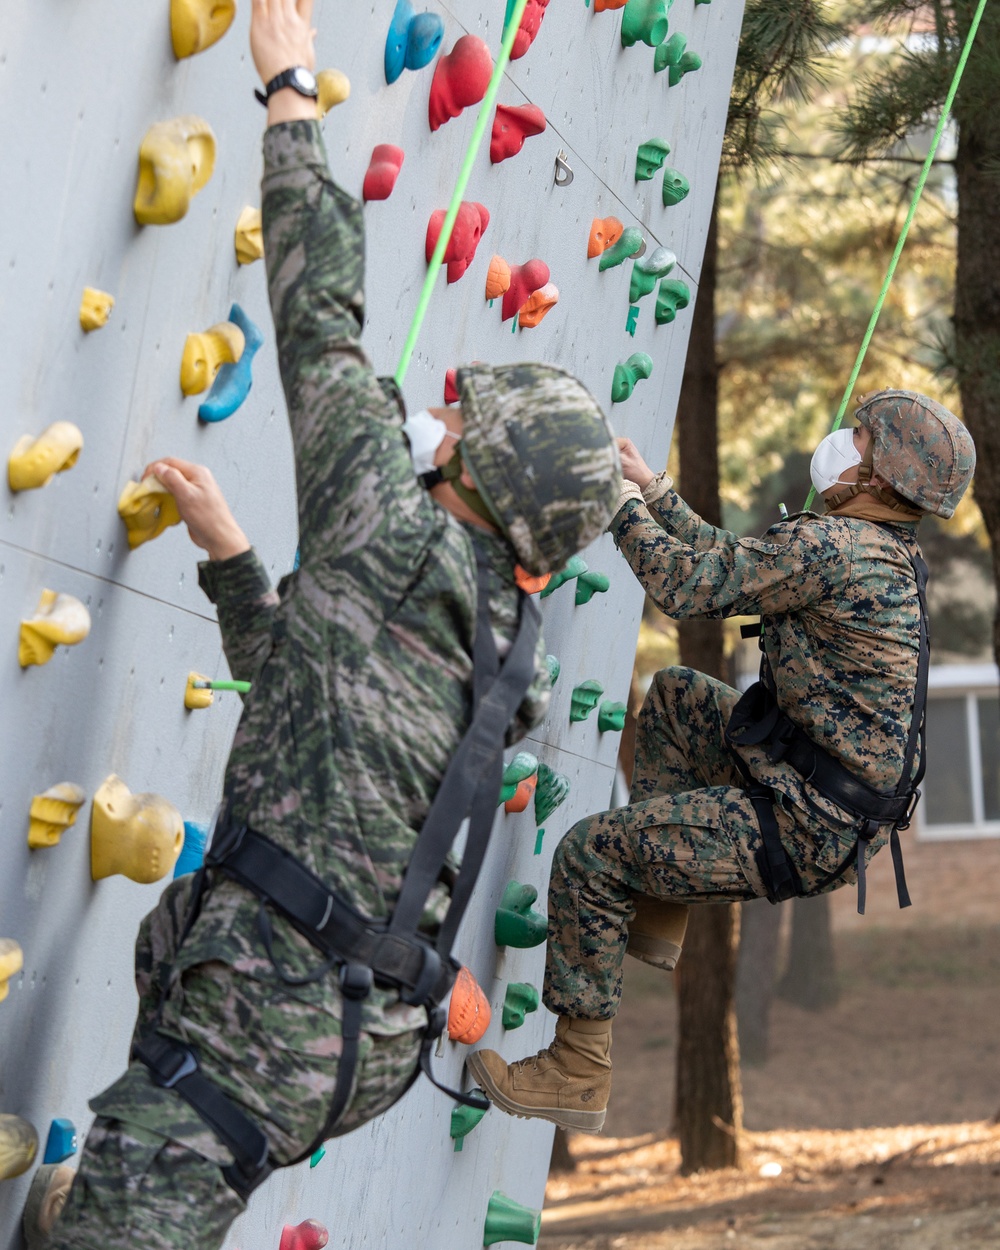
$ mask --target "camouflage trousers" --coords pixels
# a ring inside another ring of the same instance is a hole
[[[210,895],[210,905],[179,948],[178,942],[188,914],[193,876],[175,880],[143,922],[136,945],[136,982],[140,997],[136,1035],[154,1026],[197,1047],[201,1069],[262,1127],[269,1140],[272,1158],[281,1167],[308,1150],[323,1132],[336,1084],[340,1051],[341,997],[333,971],[304,986],[284,985],[263,950],[248,960],[248,911],[256,913],[257,901],[233,883],[224,882]],[[49,1245],[67,1250],[216,1250],[245,1204],[225,1183],[220,1170],[232,1157],[178,1093],[156,1086],[144,1065],[132,1062],[124,1076],[90,1103],[98,1116],[83,1148],[79,1172]],[[406,1088],[418,1062],[421,1034],[412,1030],[389,1037],[362,1032],[352,1097],[334,1135],[344,1134],[387,1110]]]
[[[549,919],[544,1001],[553,1012],[579,1018],[608,1019],[616,1013],[621,995],[621,971],[636,894],[686,903],[747,900],[765,892],[752,862],[761,839],[753,807],[724,739],[724,730],[739,692],[692,669],[674,668],[661,671],[654,679],[638,719],[635,764],[629,805],[579,821],[560,842],[554,855],[548,895]],[[782,833],[793,818],[779,809],[775,811]]]

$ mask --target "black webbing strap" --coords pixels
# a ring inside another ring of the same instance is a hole
[[[770,788],[759,784],[750,785],[749,792],[763,843],[754,858],[765,887],[768,899],[773,905],[802,894],[801,882],[793,863],[782,842],[774,811],[774,793]]]

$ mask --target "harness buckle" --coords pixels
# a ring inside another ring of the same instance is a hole
[[[898,831],[904,831],[909,828],[922,792],[919,788],[915,788],[911,795],[910,801],[906,811],[902,818],[895,824],[894,828]]]
[[[411,989],[400,989],[400,999],[409,1005],[426,1006],[431,1000],[433,992],[438,986],[442,968],[441,959],[436,949],[428,944],[420,943],[418,948],[422,951],[423,961],[420,971]]]
[[[193,1051],[181,1043],[170,1040],[154,1038],[151,1045],[141,1042],[136,1049],[136,1055],[148,1068],[156,1085],[163,1088],[172,1089],[182,1080],[199,1072],[198,1061]]]
[[[341,991],[345,997],[354,1001],[360,1001],[366,998],[371,991],[374,980],[372,970],[366,965],[353,962],[345,962],[340,966],[339,980]]]

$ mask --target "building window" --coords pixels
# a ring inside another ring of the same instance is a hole
[[[926,730],[927,748],[927,768],[921,787],[924,796],[918,808],[917,835],[922,839],[1000,837],[1000,700],[995,683],[992,688],[931,690],[928,697]],[[938,682],[943,686],[946,675],[942,673]]]

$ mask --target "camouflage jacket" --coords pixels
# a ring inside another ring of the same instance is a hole
[[[373,918],[388,915],[431,800],[469,721],[476,600],[476,550],[489,566],[491,619],[501,656],[506,653],[516,629],[518,597],[514,579],[515,555],[505,540],[459,522],[432,500],[414,476],[397,398],[380,384],[362,350],[364,241],[361,208],[330,177],[317,123],[295,122],[272,127],[265,133],[262,213],[270,297],[296,463],[301,566],[274,590],[255,552],[201,566],[201,586],[216,605],[232,676],[252,681],[225,774],[235,816],[287,849],[354,906]],[[394,1033],[421,1023],[423,1013],[396,1004],[392,994],[375,994],[365,1012],[366,1029]],[[551,688],[540,641],[536,675],[507,738],[513,742],[542,718]],[[446,900],[442,886],[427,921],[440,916]],[[316,952],[305,947],[291,963],[316,963]]]

